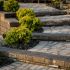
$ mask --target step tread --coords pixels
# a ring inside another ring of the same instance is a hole
[[[56,16],[50,16],[38,17],[42,20],[40,21],[56,21],[56,23],[58,19],[58,21],[61,20],[59,21],[64,20],[70,20],[70,15],[60,15]]]
[[[41,27],[43,28],[43,32],[41,33],[68,33],[66,34],[70,33],[70,26],[59,26],[55,27],[57,26],[50,27],[46,26],[48,27]]]
[[[70,15],[60,15],[58,16],[49,16],[39,17],[39,19],[40,19],[43,24],[44,22],[45,27],[47,24],[49,26],[60,25],[60,26],[63,25],[70,25]]]
[[[66,11],[59,10],[52,7],[45,5],[47,4],[43,4],[31,3],[20,3],[20,8],[29,8],[33,9],[36,14],[39,16],[43,14],[46,15],[57,15],[66,14]],[[39,14],[40,15],[38,15],[38,14]]]
[[[58,54],[61,55],[66,56],[70,56],[70,42],[65,42],[59,41],[61,42],[55,41],[40,41],[37,45],[27,51],[39,52],[46,53],[48,53],[58,55]]]

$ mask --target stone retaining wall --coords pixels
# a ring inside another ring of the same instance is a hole
[[[13,12],[14,13],[10,12],[0,12],[0,34],[3,34],[8,31],[11,27],[16,27],[20,25],[15,21],[12,19],[9,18],[14,18],[15,17],[15,13]]]
[[[57,65],[57,66],[62,68],[66,67],[70,67],[70,62],[66,62],[61,60],[50,59],[49,60],[47,56],[47,58],[41,57],[31,56],[24,54],[11,53],[8,53],[8,56],[14,58],[15,58],[20,61],[27,63],[29,63],[41,65],[47,66],[48,65]]]
[[[56,65],[61,68],[65,68],[70,67],[70,57],[64,56],[55,55],[51,54],[43,53],[33,52],[21,50],[12,49],[8,48],[2,48],[4,49],[0,48],[0,51],[4,53],[5,53],[5,55],[10,57],[13,58],[17,59],[18,60],[26,63],[30,63],[35,64],[47,66],[48,65]]]

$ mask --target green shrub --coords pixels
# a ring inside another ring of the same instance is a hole
[[[0,10],[3,10],[3,5],[4,1],[2,0],[0,0]]]
[[[27,25],[28,28],[33,31],[36,30],[37,30],[42,27],[42,23],[40,22],[39,18],[30,16],[24,16],[21,20],[20,18],[19,24],[22,26]]]
[[[15,0],[6,0],[8,1],[4,1],[4,11],[10,12],[14,12],[18,10],[19,6],[18,2]]]
[[[27,26],[19,26],[21,27],[13,28],[9,31],[7,32],[5,37],[4,40],[6,45],[13,45],[17,44],[21,42],[24,44],[27,44],[29,41],[31,37],[31,33],[32,34],[30,30],[27,28],[25,27]]]
[[[28,8],[20,8],[16,13],[16,15],[19,20],[23,17],[28,15],[29,16],[35,16],[35,14],[33,10]]]

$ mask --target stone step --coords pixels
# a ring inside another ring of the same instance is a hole
[[[33,33],[32,35],[32,39],[42,40],[51,41],[70,41],[70,33]]]
[[[28,49],[28,51],[39,52],[45,53],[49,53],[57,55],[70,56],[70,42],[67,42],[63,41],[65,42],[61,41],[38,41],[40,42],[36,44],[38,45],[36,45],[30,49]]]
[[[39,17],[41,21],[42,22],[43,22],[45,26],[47,25],[50,26],[56,25],[54,26],[61,25],[70,25],[70,15],[60,15],[58,16],[49,16]]]
[[[47,9],[43,10],[39,9],[34,11],[37,17],[38,16],[51,16],[55,15],[53,16],[60,15],[66,15],[67,14],[66,11],[61,11],[59,10],[55,11],[57,10],[53,11],[48,11]]]
[[[54,65],[54,64],[58,66],[59,68],[59,66],[65,68],[66,67],[70,67],[70,56],[61,55],[57,55],[50,53],[37,52],[36,50],[36,52],[32,51],[29,51],[16,49],[4,47],[0,47],[0,52],[4,53],[5,55],[16,59],[23,62],[23,63],[26,62],[24,63],[29,63],[33,64],[42,65],[46,66],[51,64]],[[55,64],[54,62],[55,60]]]
[[[47,27],[42,27],[43,31],[42,29],[42,33],[68,33],[66,34],[70,33],[70,26],[66,25],[68,26],[65,25],[63,26],[54,26],[50,27],[46,26]]]
[[[34,11],[36,15],[36,16],[40,16],[51,15],[63,15],[68,13],[65,11],[59,10],[52,7],[48,6],[45,4],[32,3],[20,3],[20,8],[31,8],[33,11],[34,9]]]

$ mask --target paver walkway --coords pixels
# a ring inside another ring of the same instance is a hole
[[[20,62],[15,62],[7,66],[5,66],[1,68],[0,69],[1,70],[63,70],[65,69],[60,69],[49,67],[45,66],[47,67],[43,66],[35,65],[31,64],[28,64]]]

